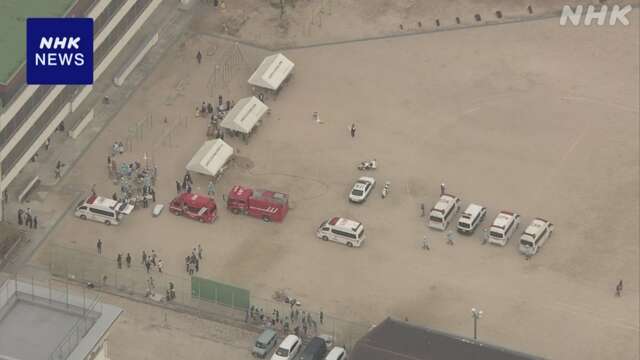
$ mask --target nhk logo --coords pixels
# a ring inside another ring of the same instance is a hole
[[[27,23],[27,84],[46,84],[50,85],[67,84],[93,84],[93,19],[89,18],[28,18]]]
[[[601,6],[598,11],[594,5],[587,6],[584,12],[585,7],[581,5],[576,6],[574,10],[570,6],[565,5],[562,10],[560,20],[560,26],[566,26],[568,19],[573,26],[580,26],[582,22],[586,26],[590,26],[595,19],[598,26],[602,26],[605,25],[606,18],[609,17],[608,25],[612,26],[619,22],[625,26],[629,25],[629,21],[626,16],[632,9],[631,5],[627,5],[622,7],[615,5],[610,9],[605,5]]]

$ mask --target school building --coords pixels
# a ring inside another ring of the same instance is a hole
[[[0,85],[0,194],[4,196],[15,197],[19,194],[8,194],[4,191],[64,120],[70,117],[92,90],[92,85],[26,85],[26,18],[31,17],[90,17],[94,19],[94,82],[97,81],[163,0],[20,0],[20,1],[0,1]],[[0,206],[0,220],[5,219],[4,206]],[[73,124],[64,123],[67,129],[73,128]]]

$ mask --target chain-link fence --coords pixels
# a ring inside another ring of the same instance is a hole
[[[293,305],[284,301],[286,297],[275,299],[264,299],[251,294],[249,290],[208,279],[160,272],[153,268],[149,273],[140,263],[140,259],[134,260],[129,267],[123,259],[121,267],[115,260],[59,245],[52,244],[50,255],[50,273],[55,276],[81,282],[99,289],[103,288],[130,296],[143,297],[155,303],[177,305],[197,314],[210,314],[213,318],[256,326],[261,328],[270,327],[282,333],[295,333],[304,338],[322,335],[331,337],[334,343],[350,349],[369,329],[369,325],[361,322],[348,321],[293,301]]]
[[[56,309],[63,309],[66,313],[75,315],[77,319],[73,325],[62,338],[59,343],[49,356],[48,360],[60,360],[67,359],[94,324],[102,312],[100,298],[98,294],[83,289],[81,293],[76,290],[70,292],[70,283],[46,277],[29,276],[18,274],[8,274],[0,273],[0,309],[12,301],[28,301],[36,304],[41,303]]]

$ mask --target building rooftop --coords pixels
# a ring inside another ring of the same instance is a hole
[[[14,73],[18,70],[25,59],[26,53],[26,19],[29,17],[60,17],[66,14],[78,0],[3,0],[0,3],[0,50],[0,84],[6,84],[11,78]]]
[[[57,359],[84,359],[99,343],[121,312],[119,308],[98,302],[98,297],[89,298],[78,296],[57,290],[8,279],[0,288],[0,359],[25,360],[47,360],[52,356]]]
[[[451,359],[472,360],[540,360],[540,357],[517,352],[464,337],[450,334],[424,327],[415,326],[405,322],[388,318],[376,326],[357,342],[350,356],[350,360],[447,360]]]

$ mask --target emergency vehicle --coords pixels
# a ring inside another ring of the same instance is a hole
[[[125,203],[116,201],[112,199],[94,195],[92,195],[85,200],[79,202],[76,207],[75,214],[77,216],[84,220],[91,220],[103,223],[107,225],[117,225],[123,219],[123,215],[129,215],[135,206]]]
[[[241,213],[261,218],[265,222],[275,221],[279,222],[283,220],[289,210],[288,198],[287,194],[272,191],[253,189],[236,185],[230,191],[227,197],[227,208],[236,215]]]
[[[217,218],[217,208],[215,200],[206,196],[193,193],[182,193],[172,200],[169,206],[169,211],[178,216],[184,216],[194,220],[197,220],[204,223],[211,223]]]
[[[501,246],[505,246],[508,241],[519,226],[520,222],[520,215],[510,211],[501,211],[496,217],[489,230],[488,239],[489,243]]]
[[[542,218],[535,218],[525,230],[520,239],[519,251],[526,256],[533,256],[540,250],[553,231],[554,225],[549,221]]]

